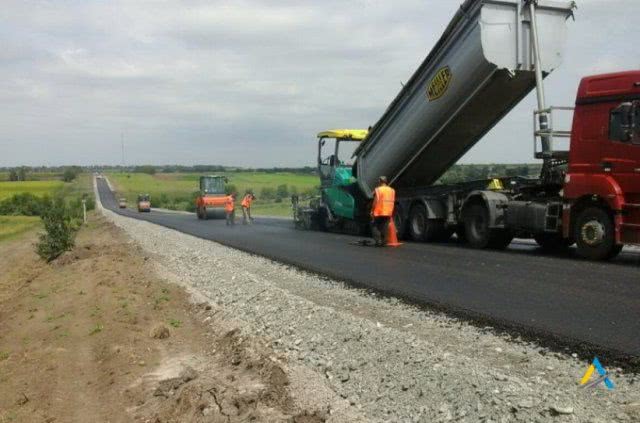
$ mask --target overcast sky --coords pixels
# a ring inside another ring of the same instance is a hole
[[[120,138],[124,134],[127,164],[215,164],[270,167],[311,165],[315,160],[315,133],[334,127],[366,127],[374,123],[433,46],[462,0],[254,1],[181,1],[1,0],[0,23],[0,166],[121,163]],[[564,64],[546,80],[549,104],[572,105],[580,76],[587,74],[640,68],[640,5],[638,0],[577,0],[576,23],[571,22]],[[532,162],[531,119],[534,99],[532,94],[464,157],[463,162]]]

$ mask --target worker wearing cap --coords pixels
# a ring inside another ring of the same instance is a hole
[[[248,190],[241,203],[243,215],[243,224],[253,223],[253,219],[251,216],[251,205],[253,200],[255,200],[255,196]]]
[[[390,219],[392,218],[395,204],[395,190],[389,186],[385,176],[380,176],[378,187],[374,190],[374,194],[371,212],[372,222],[372,234],[375,242],[375,246],[381,247],[386,245]]]
[[[235,200],[236,194],[232,193],[226,197],[225,202],[226,224],[227,226],[231,226],[235,225]]]

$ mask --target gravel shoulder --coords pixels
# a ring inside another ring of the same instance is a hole
[[[150,257],[157,272],[169,280],[186,288],[197,302],[208,302],[225,319],[233,319],[245,336],[256,336],[267,340],[269,347],[283,356],[290,367],[325,383],[329,390],[345,400],[351,408],[371,421],[408,422],[454,421],[477,422],[539,421],[582,422],[640,421],[640,395],[637,391],[639,376],[623,374],[620,369],[609,368],[610,376],[616,384],[616,390],[608,391],[602,386],[592,389],[580,389],[578,383],[589,363],[577,359],[570,354],[559,354],[525,341],[495,334],[491,327],[480,328],[437,313],[414,308],[393,299],[382,298],[306,272],[142,221],[131,219],[103,210],[105,215],[128,234]],[[316,394],[304,389],[304,381],[291,394],[303,402]]]

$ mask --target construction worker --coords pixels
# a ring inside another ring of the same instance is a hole
[[[380,176],[378,186],[374,191],[374,195],[371,212],[372,222],[372,234],[375,242],[375,246],[382,247],[386,245],[390,220],[393,215],[395,200],[395,190],[389,186],[386,176]]]
[[[251,215],[251,205],[253,200],[255,200],[255,196],[248,190],[241,203],[243,215],[243,224],[249,224],[253,223],[253,219]]]
[[[226,224],[227,226],[231,226],[235,225],[235,202],[236,194],[232,193],[226,197],[225,202]]]

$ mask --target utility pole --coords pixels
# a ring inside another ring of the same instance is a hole
[[[124,134],[125,133],[121,132],[121,140],[122,158],[122,164],[123,172],[125,171],[124,166],[125,168],[125,158],[124,139]]]

